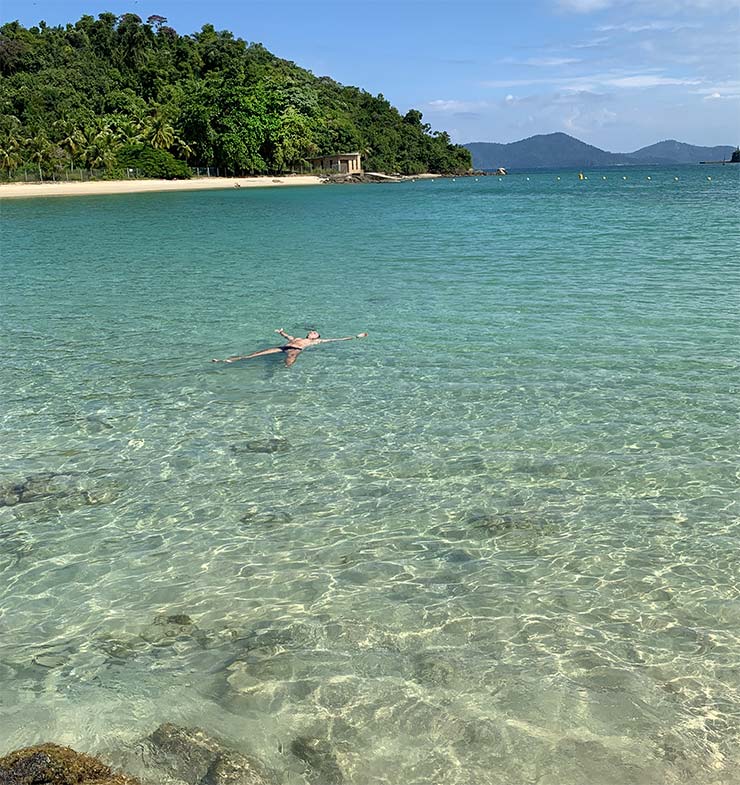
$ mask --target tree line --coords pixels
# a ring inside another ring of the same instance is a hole
[[[191,166],[214,167],[233,175],[265,174],[304,170],[312,157],[359,150],[366,170],[417,174],[425,171],[447,173],[466,171],[472,165],[469,151],[451,143],[448,133],[433,131],[417,109],[402,115],[383,97],[321,77],[273,55],[259,43],[249,43],[209,24],[193,35],[179,35],[162,16],[152,15],[144,21],[135,14],[102,13],[97,18],[87,15],[65,26],[22,27],[17,21],[0,26],[0,169],[7,171],[32,166],[42,178],[64,168],[102,169],[115,177],[132,165],[150,176],[187,177]]]

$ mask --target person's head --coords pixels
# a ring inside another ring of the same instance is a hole
[[[310,340],[315,340],[320,338],[320,335],[318,331],[314,330],[310,330],[307,335],[306,338]]]

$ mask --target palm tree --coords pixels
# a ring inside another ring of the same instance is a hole
[[[167,150],[172,147],[175,140],[175,133],[174,129],[162,115],[156,115],[149,119],[149,124],[144,136],[153,148]]]
[[[0,166],[4,169],[8,169],[9,172],[23,162],[22,149],[25,145],[26,140],[23,134],[22,126],[19,120],[15,116],[7,115],[3,119],[3,129],[0,136]]]
[[[50,144],[48,139],[43,132],[42,132],[26,140],[26,146],[29,152],[29,159],[37,163],[40,180],[43,181],[43,177],[42,164],[46,162],[49,154]]]
[[[86,168],[91,172],[96,168],[109,168],[114,161],[117,142],[115,135],[111,129],[104,121],[97,119],[94,124],[84,129],[81,152]]]
[[[7,170],[9,174],[21,163],[21,159],[18,146],[13,144],[13,140],[9,138],[0,147],[0,168]]]
[[[90,152],[90,168],[103,168],[108,169],[113,163],[115,159],[115,153],[113,148],[106,139],[101,139]]]
[[[81,147],[84,142],[84,137],[77,124],[65,118],[54,123],[54,127],[58,132],[60,137],[57,143],[59,147],[67,153],[69,157],[72,171],[74,169],[74,162],[77,157]]]
[[[178,155],[187,161],[191,158],[194,152],[193,148],[184,140],[180,137],[176,136],[174,140],[174,146],[178,153]]]
[[[110,128],[117,142],[124,144],[134,144],[142,141],[144,134],[144,127],[142,123],[138,118],[132,117],[116,117],[111,119]]]

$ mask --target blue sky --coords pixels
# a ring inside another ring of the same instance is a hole
[[[625,152],[669,137],[701,145],[740,144],[740,0],[456,0],[217,0],[207,3],[188,0],[1,0],[2,21],[17,19],[28,26],[42,19],[51,25],[74,21],[84,13],[96,15],[105,10],[164,16],[180,34],[189,34],[209,22],[247,40],[261,42],[274,53],[322,75],[384,95],[402,111],[415,106],[435,128],[448,130],[456,141],[512,141],[539,133],[563,131],[608,150]]]

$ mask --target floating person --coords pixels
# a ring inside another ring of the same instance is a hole
[[[333,342],[344,341],[367,337],[369,333],[363,332],[352,336],[337,338],[322,339],[316,330],[309,331],[305,338],[298,338],[290,335],[281,328],[274,331],[287,340],[286,345],[260,350],[246,355],[232,356],[222,360],[213,358],[212,362],[221,362],[230,363],[246,359],[250,359],[271,354],[284,353],[286,367],[292,367],[302,350],[315,345]]]

